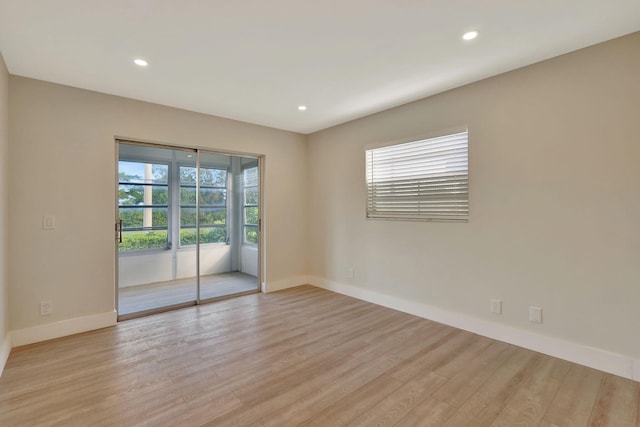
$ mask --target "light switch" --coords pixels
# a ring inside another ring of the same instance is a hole
[[[55,216],[53,215],[45,215],[43,216],[42,227],[43,229],[48,230],[55,229]]]

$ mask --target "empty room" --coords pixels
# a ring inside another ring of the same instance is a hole
[[[640,4],[638,0],[495,1],[447,0],[243,1],[149,0],[0,0],[0,426],[293,426],[640,426],[640,137]]]

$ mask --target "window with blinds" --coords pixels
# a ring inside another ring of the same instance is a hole
[[[468,221],[468,131],[439,137],[367,150],[366,155],[367,204],[367,218],[448,221]]]

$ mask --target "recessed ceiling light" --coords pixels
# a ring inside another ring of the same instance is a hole
[[[299,111],[304,111],[308,108],[304,105],[299,105],[298,108]]]
[[[478,32],[476,31],[469,31],[464,34],[462,38],[465,40],[470,40],[474,39],[478,36]]]
[[[142,67],[146,67],[148,64],[148,62],[142,59],[138,59],[140,58],[134,60],[134,62],[135,64]]]

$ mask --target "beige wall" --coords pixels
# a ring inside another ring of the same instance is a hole
[[[10,76],[10,83],[10,175],[10,212],[12,223],[9,239],[11,246],[10,259],[10,329],[15,330],[114,310],[114,270],[115,150],[114,135],[174,144],[266,155],[265,195],[266,247],[266,284],[292,285],[307,272],[306,256],[307,238],[306,169],[307,148],[305,136],[239,122],[15,76]],[[53,316],[39,317],[40,300],[51,300],[54,308]],[[56,230],[42,230],[43,214],[53,214],[56,218]]]
[[[8,152],[9,139],[8,118],[9,113],[8,84],[9,76],[1,52],[0,54],[0,353],[2,352],[2,346],[8,334],[8,311],[9,307],[8,296],[8,202],[8,167],[9,163]],[[0,372],[2,371],[3,361],[0,359]]]
[[[640,119],[640,32],[310,135],[309,139],[310,195],[310,274],[322,280],[342,283],[471,316],[637,358],[640,354],[637,328],[640,323],[640,149],[638,134]],[[470,221],[464,224],[365,220],[364,149],[371,144],[417,137],[468,124],[470,160]],[[541,306],[544,311],[544,325],[528,323],[528,306]],[[489,299],[503,299],[503,316],[489,315]],[[346,270],[353,265],[356,277],[348,280]]]

